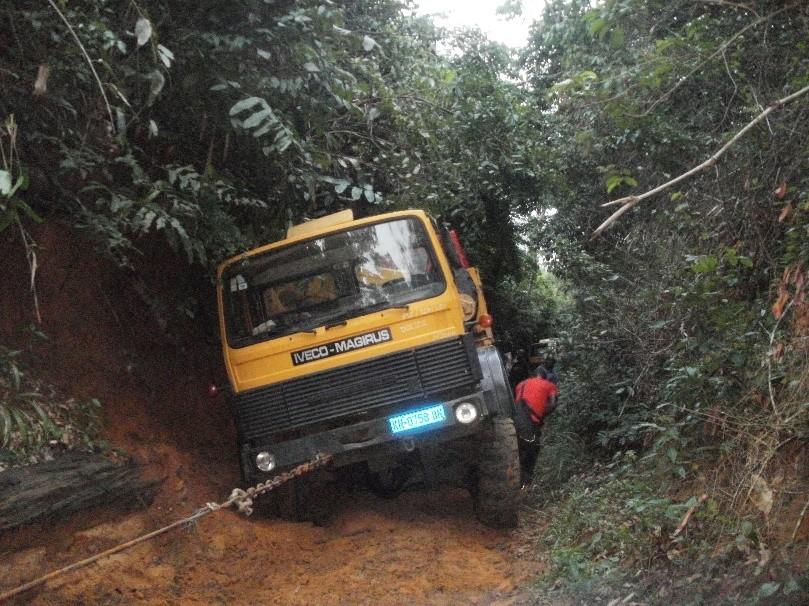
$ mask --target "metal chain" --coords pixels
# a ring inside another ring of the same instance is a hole
[[[328,464],[333,459],[332,455],[318,453],[313,459],[286,472],[277,475],[270,479],[243,490],[238,488],[234,489],[228,499],[221,503],[210,502],[190,516],[124,543],[39,577],[29,582],[7,591],[0,593],[0,603],[45,583],[50,580],[66,573],[86,566],[106,556],[123,551],[135,545],[155,537],[180,526],[187,526],[210,513],[233,506],[241,513],[248,516],[252,513],[253,499],[275,489],[286,482],[311,472]]]
[[[286,472],[277,475],[271,479],[257,484],[246,489],[235,488],[228,499],[222,503],[217,504],[212,502],[206,503],[206,507],[211,511],[216,511],[220,509],[235,506],[239,512],[247,516],[253,513],[253,500],[259,496],[275,489],[279,486],[295,478],[302,476],[328,464],[333,459],[332,455],[317,453],[313,459]]]

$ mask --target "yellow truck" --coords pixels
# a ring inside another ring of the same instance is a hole
[[[317,453],[332,454],[331,473],[350,467],[364,469],[376,490],[391,495],[401,488],[414,465],[434,466],[437,454],[461,468],[480,520],[493,527],[515,526],[520,475],[513,400],[500,356],[492,341],[491,324],[477,271],[468,265],[456,237],[421,210],[407,210],[355,220],[351,211],[344,211],[288,228],[286,238],[227,260],[218,269],[218,306],[224,358],[230,382],[243,480],[252,484],[313,458]],[[297,519],[312,519],[325,503],[312,489],[322,478],[304,476],[291,483],[278,501],[282,514]]]

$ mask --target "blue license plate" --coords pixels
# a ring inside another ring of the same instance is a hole
[[[446,420],[446,413],[443,405],[440,404],[431,406],[389,418],[388,420],[392,433],[401,433],[441,423]]]

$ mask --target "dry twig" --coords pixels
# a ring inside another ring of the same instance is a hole
[[[706,501],[708,497],[708,493],[703,493],[699,498],[697,503],[689,508],[686,513],[684,517],[678,526],[672,534],[672,538],[678,536],[685,528],[696,510],[700,505]]]
[[[809,499],[803,508],[795,526],[795,527],[791,536],[791,542],[794,543],[807,511],[809,508]]]

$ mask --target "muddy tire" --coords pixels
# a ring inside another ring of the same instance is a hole
[[[513,420],[509,418],[494,418],[490,426],[481,431],[478,442],[476,471],[471,491],[473,496],[476,516],[482,523],[494,528],[513,528],[517,526],[518,514],[518,497],[520,486],[520,469],[517,436]]]

